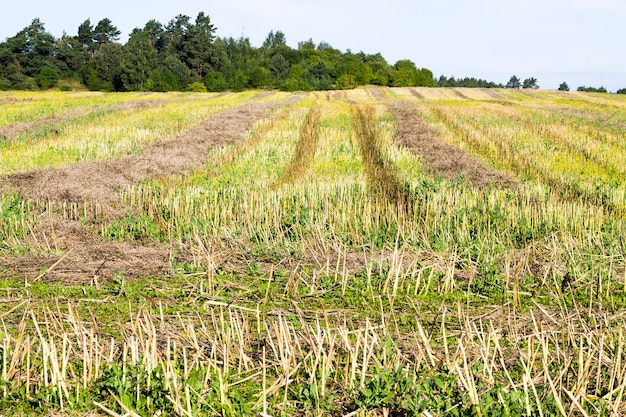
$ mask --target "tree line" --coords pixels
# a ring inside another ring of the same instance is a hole
[[[533,77],[526,78],[523,82],[517,75],[513,75],[506,84],[498,83],[481,79],[470,77],[461,78],[457,79],[453,76],[450,77],[442,76],[437,80],[437,85],[440,87],[455,87],[478,88],[502,88],[521,89],[519,88],[528,89],[538,89],[539,87],[537,79]]]
[[[468,77],[456,79],[454,76],[449,77],[441,76],[436,80],[439,87],[456,87],[479,88],[497,88],[530,89],[539,89],[537,78],[531,77],[527,78],[522,81],[519,77],[513,75],[506,84],[492,82],[490,81]],[[593,92],[608,93],[607,89],[603,87],[593,87],[579,86],[576,91],[583,92]],[[562,82],[557,89],[560,91],[571,91],[567,82]],[[626,88],[616,90],[616,94],[626,94]]]
[[[89,18],[78,26],[76,35],[63,34],[59,39],[47,32],[41,19],[34,19],[30,25],[0,44],[0,89],[46,89],[54,87],[69,89],[64,80],[77,80],[91,90],[104,91],[239,91],[251,88],[276,88],[288,91],[311,90],[349,89],[362,85],[398,86],[437,86],[432,72],[426,68],[419,68],[409,59],[398,60],[393,66],[387,63],[380,53],[373,54],[341,52],[324,41],[316,45],[312,40],[300,42],[296,49],[287,45],[285,34],[279,31],[269,33],[262,46],[254,48],[248,38],[216,37],[216,28],[207,14],[200,12],[194,20],[187,15],[178,15],[166,24],[151,19],[141,28],[133,29],[126,44],[119,43],[120,30],[107,17],[93,25]]]

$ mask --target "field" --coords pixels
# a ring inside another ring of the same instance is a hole
[[[551,416],[624,415],[626,382],[626,97],[604,94],[494,89],[363,88],[347,91],[296,93],[277,92],[132,94],[0,92],[0,415],[56,415],[391,416]]]

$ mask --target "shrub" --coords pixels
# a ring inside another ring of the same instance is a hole
[[[207,89],[204,83],[200,82],[193,82],[187,86],[187,91],[192,92],[207,92]]]
[[[223,74],[220,72],[211,71],[204,78],[204,83],[208,91],[215,92],[220,92],[228,90],[228,83],[225,78]]]
[[[59,74],[55,69],[48,67],[43,67],[36,78],[36,82],[38,86],[43,89],[49,89],[55,86],[58,80]]]

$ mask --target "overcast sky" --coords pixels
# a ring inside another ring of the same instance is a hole
[[[122,32],[121,42],[125,43],[131,30],[154,18],[164,24],[179,14],[191,16],[193,20],[201,10],[209,15],[220,37],[249,37],[253,46],[260,46],[269,32],[279,30],[285,33],[288,44],[294,47],[310,38],[317,44],[322,40],[343,51],[381,53],[391,65],[400,59],[411,59],[417,66],[431,69],[436,76],[474,77],[505,83],[514,74],[521,78],[536,77],[541,88],[555,90],[562,81],[566,81],[572,90],[581,85],[598,87],[603,86],[611,91],[626,87],[626,0],[358,0],[229,0],[73,1],[30,0],[13,2],[3,6],[0,16],[0,42],[12,36],[31,23],[33,18],[40,18],[48,32],[59,38],[64,31],[69,35],[76,35],[79,24],[89,17],[94,25],[102,18],[109,18]]]

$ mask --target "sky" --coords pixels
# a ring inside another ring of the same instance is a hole
[[[143,27],[151,18],[165,24],[179,14],[188,15],[194,19],[201,10],[209,15],[219,37],[248,37],[254,46],[260,46],[270,31],[283,31],[290,46],[297,47],[298,42],[312,40],[317,44],[323,41],[342,51],[381,53],[390,65],[401,59],[410,59],[419,67],[429,68],[437,76],[474,77],[505,84],[513,74],[522,79],[534,77],[542,89],[556,89],[561,82],[567,82],[573,91],[579,86],[604,87],[613,92],[626,86],[626,0],[307,0],[144,0],[70,1],[31,0],[24,3],[16,2],[3,6],[0,16],[0,42],[12,36],[38,18],[45,24],[46,30],[58,38],[64,33],[76,35],[79,24],[89,18],[94,26],[101,19],[108,18],[123,32],[119,42],[125,43],[132,28]]]

